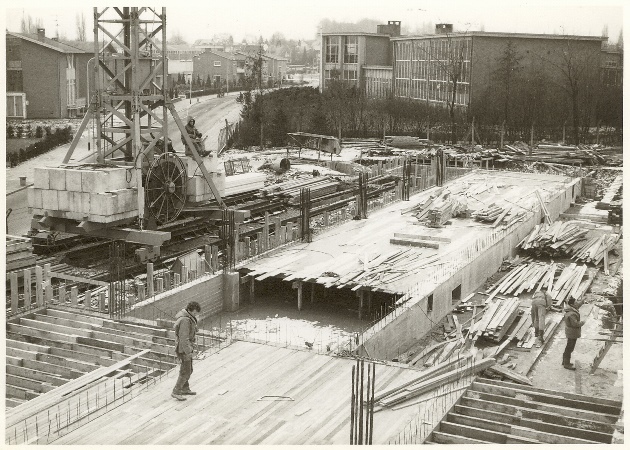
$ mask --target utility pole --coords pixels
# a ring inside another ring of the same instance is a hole
[[[263,150],[264,148],[264,132],[263,128],[264,116],[263,104],[262,85],[262,36],[259,41],[259,45],[258,78],[258,86],[259,90],[258,94],[258,98],[260,110],[260,149]]]

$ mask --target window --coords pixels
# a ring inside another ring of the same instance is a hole
[[[355,70],[344,70],[344,74],[343,79],[345,80],[356,81],[357,79],[357,71]]]
[[[346,39],[345,46],[344,59],[344,63],[358,63],[358,36],[347,36]]]
[[[432,312],[433,308],[433,294],[430,294],[427,299],[427,312]]]
[[[214,67],[221,67],[221,61],[214,61]]]
[[[330,63],[339,63],[339,58],[340,46],[339,42],[340,36],[326,36],[326,57],[325,62]]]

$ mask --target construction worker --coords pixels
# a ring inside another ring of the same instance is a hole
[[[581,328],[586,322],[580,319],[579,309],[583,303],[582,301],[577,301],[573,298],[570,298],[565,309],[565,314],[564,318],[565,322],[565,334],[567,342],[563,355],[563,361],[562,363],[563,367],[569,370],[576,370],[575,366],[570,362],[572,353],[576,345],[577,339],[581,337]]]
[[[544,343],[544,335],[546,320],[546,312],[552,307],[552,297],[546,292],[539,291],[534,294],[532,298],[531,311],[532,325],[535,331],[535,335],[539,342],[538,347]]]
[[[202,135],[195,126],[195,120],[193,116],[189,116],[185,127],[185,131],[193,142],[197,151],[200,156],[206,156],[205,147],[204,143],[202,139]],[[186,156],[193,156],[192,152],[186,142],[184,135],[182,135],[182,142],[184,143]]]
[[[189,379],[193,371],[192,361],[193,353],[195,346],[195,337],[197,330],[197,316],[201,310],[199,303],[192,301],[187,304],[186,308],[177,313],[174,327],[176,336],[175,339],[175,351],[177,356],[180,361],[180,372],[175,386],[172,392],[172,397],[181,401],[186,400],[185,395],[195,395],[196,393],[190,390]]]

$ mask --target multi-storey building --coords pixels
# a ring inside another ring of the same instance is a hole
[[[209,77],[215,86],[219,87],[227,84],[227,87],[233,86],[241,82],[245,73],[245,62],[246,58],[243,54],[222,52],[217,50],[207,50],[193,57],[193,76],[195,79],[200,78],[204,81]]]
[[[348,84],[358,87],[364,86],[364,69],[373,68],[377,70],[387,67],[391,67],[392,59],[392,50],[391,37],[400,35],[400,21],[391,21],[386,25],[379,25],[376,33],[351,32],[345,33],[322,33],[322,46],[324,54],[320,76],[320,89],[325,90],[331,79],[341,80]],[[380,91],[381,86],[373,89]]]
[[[45,37],[45,29],[39,28],[36,34],[26,34],[6,32],[6,79],[7,101],[7,117],[26,118],[61,118],[74,117],[83,112],[86,106],[87,88],[87,63],[95,53],[84,50]]]

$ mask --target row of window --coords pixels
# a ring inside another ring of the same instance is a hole
[[[340,61],[342,45],[343,43],[343,62],[353,64],[358,63],[358,36],[327,36],[325,39],[325,62],[338,64]]]
[[[452,95],[452,85],[445,81],[431,81],[412,79],[397,79],[395,86],[395,96],[399,97],[440,102],[447,102],[451,101]],[[458,83],[455,99],[455,104],[463,106],[468,105],[469,99],[469,83]]]
[[[324,70],[324,79],[327,80],[335,79],[339,79],[347,81],[354,81],[358,80],[358,70],[344,70],[340,72],[334,69],[332,70]],[[333,76],[333,72],[337,72],[334,74]]]

